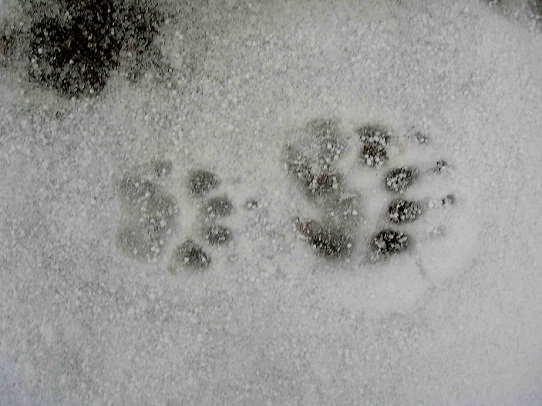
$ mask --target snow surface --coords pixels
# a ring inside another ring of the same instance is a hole
[[[97,99],[66,100],[26,82],[20,72],[4,66],[0,78],[0,222],[1,321],[0,338],[0,403],[9,405],[148,404],[316,405],[321,404],[473,404],[542,405],[542,253],[540,202],[542,198],[542,35],[534,24],[511,20],[481,3],[470,1],[280,1],[258,4],[232,0],[202,7],[200,24],[209,34],[204,45],[183,43],[191,38],[170,25],[163,31],[164,45],[173,66],[185,66],[176,59],[188,45],[198,52],[193,73],[171,88],[148,78],[134,85],[115,75]],[[454,192],[458,203],[448,210],[432,210],[410,229],[417,241],[413,251],[372,264],[359,252],[347,262],[329,262],[315,256],[293,227],[292,219],[316,211],[282,167],[283,145],[297,140],[308,120],[335,117],[341,124],[350,147],[342,164],[352,188],[359,188],[363,207],[359,236],[362,241],[377,230],[388,198],[377,181],[383,172],[373,172],[356,162],[353,129],[368,122],[382,122],[402,137],[393,162],[423,165],[445,158],[454,168],[449,176],[424,175],[412,194],[426,200]],[[158,263],[146,264],[125,257],[114,245],[120,213],[114,180],[157,157],[171,159],[174,171],[163,187],[179,201],[179,222],[168,248],[197,233],[197,204],[185,189],[189,169],[213,169],[222,179],[219,193],[229,195],[235,206],[234,215],[223,222],[233,229],[234,241],[228,246],[209,249],[213,264],[205,272],[172,274],[167,270],[170,251]],[[428,146],[415,145],[402,136],[416,127],[431,137]],[[447,231],[441,238],[430,238],[429,229],[441,226]],[[250,198],[260,203],[253,211],[243,208]]]

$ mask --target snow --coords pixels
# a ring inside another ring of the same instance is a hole
[[[466,0],[425,2],[331,1],[321,2],[288,1],[251,4],[241,1],[216,2],[200,9],[202,26],[209,34],[204,43],[184,45],[201,34],[185,35],[182,21],[165,28],[163,48],[174,67],[185,67],[186,48],[197,54],[194,71],[171,88],[147,77],[134,84],[115,74],[98,98],[67,100],[27,82],[15,66],[0,66],[0,194],[0,299],[0,403],[12,405],[85,404],[478,404],[527,405],[542,404],[541,242],[539,204],[541,199],[542,45],[540,28],[527,18],[510,18],[485,4]],[[349,260],[332,261],[316,256],[292,224],[296,217],[317,218],[320,212],[284,169],[283,153],[286,143],[298,142],[311,149],[306,124],[316,118],[335,118],[340,124],[347,148],[339,163],[349,188],[360,193],[362,223],[357,229],[358,246]],[[367,259],[365,242],[384,225],[389,195],[382,184],[387,168],[367,168],[356,159],[360,145],[354,129],[367,123],[379,123],[391,129],[398,140],[389,150],[395,166],[414,165],[422,169],[419,181],[408,190],[408,197],[428,201],[453,193],[457,199],[453,207],[427,209],[419,221],[400,227],[415,238],[413,250],[375,263]],[[180,212],[165,254],[154,264],[127,258],[116,246],[115,237],[122,213],[115,184],[125,174],[140,170],[157,157],[172,160],[172,173],[159,186],[175,197]],[[200,237],[202,200],[192,197],[187,188],[189,170],[208,169],[220,177],[220,186],[208,196],[228,196],[234,204],[232,215],[216,221],[234,230],[231,244],[209,248]],[[206,271],[170,273],[168,267],[173,248],[190,237],[202,243],[212,259]],[[444,158],[451,166],[449,173],[434,175],[430,166]],[[408,135],[417,129],[429,137],[427,144],[419,144]],[[258,206],[246,209],[252,199]]]

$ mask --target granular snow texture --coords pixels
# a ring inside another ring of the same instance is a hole
[[[0,44],[0,405],[148,404],[166,405],[350,405],[457,404],[542,405],[542,253],[540,202],[542,198],[542,34],[536,19],[514,19],[481,1],[320,1],[290,0],[266,2],[222,1],[179,7],[172,1],[154,2],[167,16],[155,42],[170,69],[166,79],[151,68],[138,81],[128,81],[119,68],[108,71],[107,82],[97,95],[68,98],[27,79],[24,42],[30,16],[22,15],[15,1],[0,1],[1,26],[20,39],[16,56],[5,56],[11,42],[7,36]],[[359,198],[359,220],[349,230],[355,242],[349,257],[332,260],[319,256],[296,228],[296,218],[321,220],[334,207],[327,197],[309,197],[284,167],[284,146],[294,144],[310,158],[315,150],[308,124],[329,119],[338,126],[345,148],[333,165],[341,173],[342,191]],[[152,216],[157,242],[134,240],[129,247],[162,247],[151,255],[126,256],[115,240],[127,206],[137,209],[130,218],[134,227]],[[117,186],[127,174],[146,180],[150,188],[171,197],[169,214],[148,215],[147,193],[133,195],[134,204],[122,205]],[[362,161],[362,144],[356,130],[374,123],[392,132],[384,164],[370,166]],[[410,236],[408,250],[382,258],[371,258],[370,238],[389,227]],[[396,198],[420,202],[423,212],[416,221],[392,224],[387,209]],[[183,270],[174,249],[191,240],[211,259],[207,267]],[[387,189],[384,180],[390,169],[415,166],[418,177],[401,195]],[[209,171],[217,180],[201,194],[192,191],[194,171]],[[210,244],[204,233],[211,227],[230,230],[227,244]],[[227,210],[212,216],[205,209],[218,198],[228,201]],[[438,204],[453,194],[453,205]],[[155,162],[169,163],[160,171]]]

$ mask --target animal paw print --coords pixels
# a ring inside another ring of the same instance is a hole
[[[430,210],[452,206],[456,201],[453,192],[435,200],[419,196],[425,193],[435,193],[437,189],[431,186],[433,177],[438,177],[452,171],[447,162],[441,159],[428,165],[419,162],[429,138],[420,132],[412,132],[403,137],[394,136],[386,127],[379,125],[366,125],[355,128],[350,135],[340,127],[337,119],[320,119],[309,122],[304,132],[304,138],[288,145],[285,150],[285,165],[287,170],[295,179],[306,197],[320,211],[315,218],[302,219],[298,218],[294,221],[297,230],[319,256],[327,258],[350,258],[354,252],[364,253],[369,262],[384,259],[403,252],[414,246],[414,234],[417,240],[439,236],[445,232],[444,226],[432,227],[427,237],[417,225]],[[366,244],[358,244],[364,240]]]
[[[218,176],[210,171],[201,169],[188,172],[188,187],[191,197],[198,201],[199,211],[196,221],[200,239],[204,240],[204,244],[213,247],[227,245],[233,238],[233,233],[230,227],[222,224],[223,220],[233,214],[234,206],[227,194],[215,194],[216,189],[220,186],[221,182]],[[183,269],[194,270],[203,270],[211,265],[211,257],[202,244],[197,243],[193,237],[176,246],[169,268],[171,272],[177,272]]]
[[[173,166],[170,160],[156,160],[126,175],[116,184],[121,206],[121,219],[117,232],[117,247],[125,254],[135,259],[147,262],[158,262],[165,254],[175,234],[180,234],[182,230],[178,230],[178,218],[179,212],[177,201],[166,189],[167,181]],[[190,195],[197,203],[199,215],[195,219],[196,236],[189,235],[174,247],[170,257],[168,269],[173,273],[185,270],[197,271],[207,269],[212,263],[208,248],[227,245],[233,238],[233,230],[222,222],[234,213],[234,206],[227,194],[215,194],[221,183],[217,175],[207,170],[195,170],[189,172],[187,186]]]

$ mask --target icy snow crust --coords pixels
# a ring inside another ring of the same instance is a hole
[[[537,404],[542,402],[541,286],[540,235],[542,92],[542,36],[534,27],[509,21],[483,4],[465,1],[407,2],[277,2],[263,6],[228,0],[198,9],[198,35],[190,35],[186,22],[164,25],[160,49],[173,67],[184,68],[187,47],[199,51],[190,78],[181,72],[173,87],[147,76],[134,84],[113,72],[99,97],[68,100],[28,82],[13,65],[3,65],[0,77],[1,264],[0,397],[12,404],[307,404]],[[318,118],[337,120],[347,149],[338,164],[350,189],[359,193],[361,222],[356,230],[357,247],[347,260],[330,261],[316,255],[293,224],[296,217],[317,218],[321,209],[308,198],[284,168],[284,147],[292,142],[311,147],[306,124]],[[123,254],[115,238],[124,214],[117,184],[127,173],[143,173],[156,158],[172,162],[171,174],[156,182],[179,209],[164,251],[149,263]],[[397,227],[413,236],[413,246],[408,251],[374,263],[366,256],[368,238],[386,225],[387,206],[394,196],[385,190],[383,179],[388,169],[405,165],[427,168],[443,158],[453,170],[441,177],[426,171],[404,196],[428,202],[453,193],[457,201],[450,209],[429,209],[415,222]],[[211,195],[231,198],[232,212],[220,221],[232,231],[231,242],[212,247],[201,238],[203,202],[189,193],[190,170],[211,170],[220,180]],[[356,128],[369,122],[386,126],[398,139],[389,153],[394,165],[371,169],[361,163]],[[200,242],[213,261],[199,272],[169,271],[174,248],[189,238]],[[416,130],[430,137],[423,145],[409,137]],[[186,44],[200,36],[203,26],[208,33],[203,45]]]

